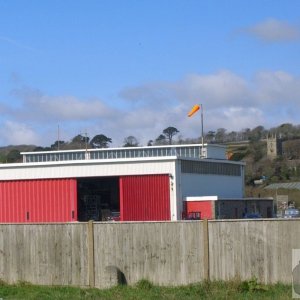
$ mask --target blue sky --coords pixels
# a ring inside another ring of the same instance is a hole
[[[300,94],[300,1],[262,0],[243,1],[157,0],[40,1],[0,0],[0,146],[22,144],[51,145],[57,138],[57,129],[59,124],[61,139],[67,141],[78,134],[87,132],[90,137],[102,133],[112,138],[114,147],[121,146],[125,137],[133,134],[143,146],[151,139],[155,139],[167,126],[175,126],[183,138],[200,137],[201,125],[200,114],[188,119],[186,114],[195,103],[202,103],[204,108],[204,131],[226,128],[228,132],[262,125],[269,128],[285,123],[299,124]]]

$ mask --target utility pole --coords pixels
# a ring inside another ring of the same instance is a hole
[[[85,159],[89,159],[90,157],[89,153],[88,152],[88,140],[87,136],[87,132],[86,128],[84,134],[83,132],[85,139]]]
[[[58,129],[57,134],[58,138],[57,139],[57,149],[59,152],[59,146],[60,136],[60,132],[59,123],[58,125]]]

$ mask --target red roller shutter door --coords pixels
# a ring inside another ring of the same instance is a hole
[[[170,190],[169,175],[144,175],[142,176],[124,176],[120,177],[120,209],[121,221],[157,221],[170,220]]]
[[[0,222],[14,222],[18,223],[23,222],[60,222],[77,221],[77,181],[74,179],[51,179],[47,180],[31,180],[9,181],[0,181]]]
[[[187,201],[185,202],[186,206],[186,212],[188,217],[190,213],[200,212],[201,216],[201,219],[211,219],[213,218],[212,201]]]

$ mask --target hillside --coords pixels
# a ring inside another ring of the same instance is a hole
[[[21,161],[21,157],[20,152],[28,152],[32,151],[37,147],[34,145],[8,145],[10,146],[0,147],[0,163],[8,163],[17,162]]]
[[[8,145],[10,146],[0,147],[0,153],[7,154],[12,150],[17,150],[21,152],[32,151],[37,147],[34,145]]]
[[[245,175],[245,197],[272,197],[276,198],[276,195],[288,195],[290,201],[294,201],[298,207],[300,204],[300,191],[296,190],[267,190],[263,188],[270,183],[283,182],[291,182],[300,181],[300,160],[298,156],[299,149],[298,144],[298,140],[291,141],[289,140],[283,144],[284,152],[273,159],[267,156],[267,144],[266,140],[262,140],[253,142],[247,141],[236,143],[227,143],[227,151],[229,154],[231,160],[242,161],[246,162]],[[255,184],[255,181],[260,179],[264,179],[259,184]]]

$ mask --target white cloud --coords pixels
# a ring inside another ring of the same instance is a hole
[[[114,112],[104,102],[98,99],[89,99],[87,100],[79,99],[73,96],[51,96],[45,95],[39,91],[26,88],[27,89],[20,89],[12,91],[14,94],[23,100],[23,105],[18,114],[21,118],[26,117],[32,119],[55,120],[85,120],[110,116]]]
[[[170,100],[172,96],[172,94],[170,94],[170,87],[167,82],[150,82],[152,83],[147,83],[143,85],[132,88],[127,88],[123,89],[120,93],[120,96],[133,102],[134,103],[151,103],[154,101],[160,100],[164,102]]]
[[[174,108],[179,109],[188,109],[192,104],[206,102],[206,107],[213,108],[219,105],[233,105],[242,102],[248,103],[250,97],[248,83],[244,79],[233,73],[227,70],[223,70],[214,74],[205,75],[193,74],[189,75],[181,80],[172,83],[168,82],[159,82],[146,84],[136,87],[128,88],[120,93],[126,100],[138,102],[145,107],[157,108],[157,110]]]
[[[206,107],[213,108],[220,105],[233,105],[240,102],[245,102],[249,100],[249,90],[247,82],[242,78],[231,72],[224,70],[215,74],[205,75],[200,75],[194,74],[189,76],[182,81],[175,84],[174,89],[177,96],[182,102],[189,102],[190,106],[191,104],[206,102]]]
[[[151,83],[128,89],[126,94],[127,100],[131,100],[131,96],[137,97],[136,90],[141,99],[149,99],[144,103],[145,113],[141,107],[128,115],[132,129],[138,127],[146,133],[156,132],[157,136],[166,126],[176,126],[184,137],[200,137],[200,113],[192,118],[187,118],[187,113],[195,103],[202,103],[204,108],[204,131],[215,130],[222,127],[229,131],[233,130],[237,131],[246,128],[253,128],[259,125],[269,128],[290,120],[298,121],[296,114],[300,106],[300,79],[283,71],[271,72],[266,71],[257,73],[251,81],[229,71],[224,70],[214,74],[202,75],[194,74],[173,83],[166,82],[165,86],[163,82],[152,84]],[[161,88],[168,97],[164,103],[161,99]],[[123,128],[129,128],[129,121],[123,124]],[[151,98],[151,106],[148,106]]]
[[[125,97],[119,101],[125,101],[127,105],[115,108],[98,99],[82,99],[72,96],[50,96],[31,89],[18,90],[13,92],[23,101],[18,109],[12,108],[5,114],[9,114],[10,120],[0,132],[1,136],[11,143],[20,140],[26,143],[39,142],[37,134],[43,137],[41,145],[49,145],[56,140],[57,124],[60,124],[62,140],[68,141],[76,135],[87,130],[90,137],[100,133],[104,134],[113,139],[113,146],[121,146],[125,137],[133,135],[145,146],[150,139],[154,139],[168,126],[175,126],[184,138],[195,138],[201,135],[201,122],[200,113],[191,118],[187,118],[187,113],[195,103],[202,103],[204,108],[204,130],[207,131],[225,127],[228,131],[237,131],[262,125],[268,128],[287,122],[297,124],[299,121],[298,112],[300,108],[300,78],[283,71],[272,72],[268,71],[258,72],[250,81],[226,69],[212,74],[193,74],[174,82],[162,82],[147,83],[134,87],[128,87],[119,94]],[[25,126],[29,122],[32,127]]]
[[[274,42],[289,41],[298,40],[300,37],[300,32],[299,28],[290,24],[286,22],[274,19],[268,19],[253,26],[246,28],[245,31],[259,39],[266,42]]]
[[[299,107],[300,103],[299,101],[300,91],[300,78],[295,77],[283,71],[269,72],[263,71],[265,72],[260,72],[256,75],[255,82],[256,94],[260,102],[262,101],[269,104],[281,104],[294,105]]]
[[[35,145],[40,143],[41,141],[35,129],[31,128],[27,125],[26,124],[9,121],[5,121],[3,125],[0,130],[0,134],[6,145],[14,145],[27,144],[31,144]]]
[[[236,131],[238,127],[239,130],[245,128],[253,128],[265,122],[264,117],[263,111],[261,109],[254,107],[247,107],[249,108],[241,107],[231,107],[229,108],[224,110],[224,114],[223,115],[226,119],[228,125],[227,127],[223,126],[230,131]],[[224,121],[220,124],[224,125]],[[254,122],[255,119],[255,124]]]

